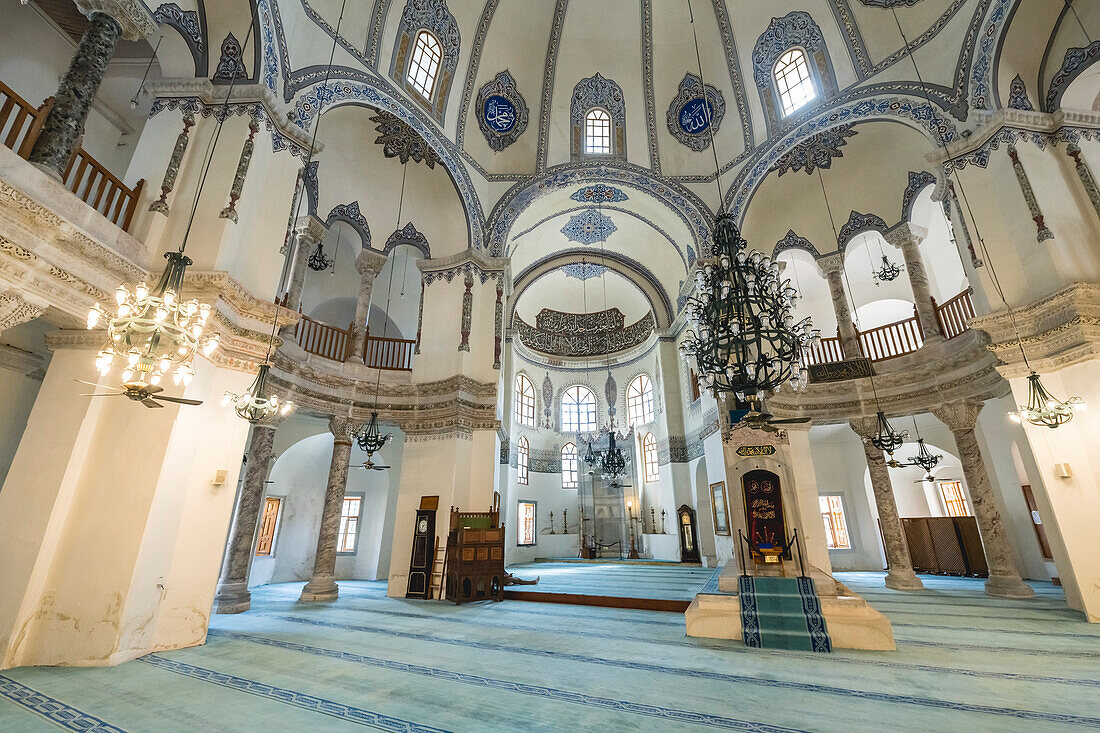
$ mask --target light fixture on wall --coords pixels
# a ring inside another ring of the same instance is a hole
[[[1028,377],[1028,406],[1018,406],[1018,410],[1008,413],[1013,422],[1021,423],[1025,420],[1033,425],[1054,429],[1073,419],[1075,413],[1086,409],[1086,404],[1082,398],[1074,397],[1064,402],[1052,396],[1042,383],[1040,375],[1032,370]]]
[[[970,213],[985,266],[989,268],[990,280],[1008,314],[1025,367],[1029,370],[1028,382],[1029,404],[1007,414],[1016,423],[1028,422],[1034,425],[1054,429],[1072,420],[1076,412],[1085,409],[1086,404],[1083,399],[1077,396],[1063,402],[1052,396],[1042,383],[1040,375],[1030,366],[1015,317],[1014,309],[1008,302],[1000,283],[978,222],[970,208],[963,184],[955,167],[954,174],[962,199]],[[897,16],[896,10],[891,9],[901,38],[906,45],[907,51],[928,105],[932,107],[931,95],[928,86],[923,80],[911,46]],[[1091,39],[1070,0],[1066,0],[1066,6],[1071,11],[1082,31],[1091,44]],[[947,154],[947,145],[940,131],[938,142],[941,149]],[[958,215],[963,218],[961,207]]]
[[[799,296],[788,280],[781,279],[779,264],[760,252],[747,250],[747,243],[737,228],[733,215],[719,211],[714,224],[714,263],[709,263],[696,273],[696,296],[688,300],[687,310],[692,329],[679,348],[682,359],[694,362],[700,383],[717,393],[733,394],[742,402],[749,402],[754,410],[764,413],[762,401],[787,383],[796,390],[805,385],[807,376],[801,365],[801,351],[821,337],[808,317],[796,323],[791,312]],[[725,204],[709,104],[701,105],[708,122],[707,128],[715,164],[720,206]],[[699,76],[704,98],[706,90],[691,4],[687,2],[696,51]]]

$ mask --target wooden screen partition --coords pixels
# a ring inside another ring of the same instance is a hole
[[[67,188],[113,223],[125,230],[129,230],[145,181],[140,179],[133,188],[128,187],[81,147],[77,148],[61,179]],[[48,99],[37,109],[0,81],[0,138],[4,145],[25,159],[28,158],[54,99]]]
[[[935,517],[903,518],[902,522],[914,570],[920,573],[975,577],[988,577],[988,569],[975,518],[969,517]]]

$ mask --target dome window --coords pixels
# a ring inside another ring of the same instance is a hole
[[[585,114],[584,139],[584,154],[589,155],[608,155],[612,154],[611,129],[611,118],[606,110],[599,108],[592,108]]]
[[[535,426],[535,391],[532,383],[525,375],[521,374],[516,378],[513,414],[519,424],[530,427]]]
[[[805,52],[800,48],[793,48],[781,56],[774,68],[773,73],[784,116],[788,116],[805,106],[818,96],[807,61]]]
[[[565,445],[561,451],[561,463],[562,489],[574,489],[578,488],[579,473],[579,462],[577,449],[574,443],[570,442]]]
[[[425,30],[421,30],[416,37],[406,77],[409,84],[427,101],[431,101],[435,88],[442,57],[442,49],[440,43],[433,34]]]
[[[561,399],[561,429],[563,433],[591,432],[597,430],[596,419],[596,402],[594,394],[589,388],[578,385],[566,390]]]

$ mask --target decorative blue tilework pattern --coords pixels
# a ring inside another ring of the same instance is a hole
[[[581,79],[574,88],[571,102],[570,113],[571,123],[575,125],[581,124],[587,111],[595,107],[600,107],[606,110],[612,118],[613,124],[622,125],[625,119],[626,107],[624,94],[620,86],[614,81],[603,76],[598,72],[591,77]]]
[[[326,226],[330,227],[338,221],[346,223],[359,235],[362,249],[367,249],[371,248],[371,236],[367,222],[360,210],[358,200],[335,206],[326,217]]]
[[[762,648],[758,611],[756,604],[755,584],[753,576],[741,575],[738,580],[742,631],[742,639],[747,648]]]
[[[586,186],[571,194],[570,199],[583,203],[620,202],[628,200],[628,196],[620,189],[600,183],[588,186]]]
[[[698,76],[688,72],[680,83],[677,95],[673,99],[667,113],[667,124],[670,134],[681,143],[697,152],[705,150],[711,143],[713,137],[718,131],[726,109],[725,101],[720,91],[711,85],[706,85],[704,98],[704,85]]]
[[[822,613],[820,601],[817,597],[813,579],[806,577],[800,577],[796,579],[804,613],[806,617],[807,629],[814,652],[827,653],[832,651],[831,639],[828,633],[825,619]]]
[[[565,265],[560,268],[566,277],[574,278],[582,281],[603,276],[610,269],[605,266],[593,263],[573,263]]]
[[[228,688],[255,695],[381,730],[414,733],[442,733],[443,729],[423,725],[289,689],[178,661],[154,654],[140,658],[140,661],[165,670]]]
[[[1021,76],[1017,74],[1010,84],[1008,108],[1026,111],[1034,111],[1034,107],[1029,98],[1027,92],[1026,85]]]
[[[1065,54],[1062,65],[1052,78],[1046,99],[1044,112],[1052,112],[1057,109],[1060,104],[1062,96],[1071,83],[1087,68],[1100,58],[1100,39],[1084,47],[1076,47],[1068,49]]]
[[[834,158],[844,156],[840,148],[847,144],[847,139],[857,134],[853,124],[844,124],[812,135],[794,147],[776,162],[773,168],[781,176],[790,171],[804,170],[808,174],[812,174],[816,168],[829,169]]]
[[[37,691],[6,676],[0,674],[0,695],[18,705],[44,718],[62,729],[84,733],[126,733],[122,729]],[[0,721],[0,729],[5,728]]]
[[[572,216],[561,231],[568,240],[587,245],[593,245],[606,239],[618,229],[610,218],[594,208],[590,208],[582,213]]]
[[[853,210],[845,224],[840,228],[838,244],[841,252],[850,240],[860,233],[873,230],[884,234],[889,228],[882,218],[874,214],[862,214]]]
[[[974,53],[970,77],[970,99],[975,109],[988,110],[993,108],[994,94],[993,86],[994,60],[997,54],[999,41],[1002,37],[1002,30],[1009,17],[1009,12],[1020,0],[995,0],[987,21],[980,35],[980,41]],[[978,13],[983,9],[980,5]]]
[[[813,244],[807,239],[796,234],[793,230],[789,230],[785,236],[777,242],[772,254],[773,258],[784,251],[792,249],[800,249],[806,251],[816,258],[820,255]]]
[[[908,174],[908,181],[906,189],[903,196],[901,222],[909,221],[912,214],[912,208],[916,198],[927,186],[936,184],[937,181],[935,175],[927,171],[917,172],[910,171]]]

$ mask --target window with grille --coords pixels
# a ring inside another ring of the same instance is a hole
[[[655,482],[659,480],[659,465],[656,439],[652,433],[647,433],[643,440],[643,455],[644,473],[646,482]]]
[[[819,496],[820,510],[825,531],[827,549],[852,549],[846,523],[841,496],[837,495],[829,496]]]
[[[780,57],[774,69],[774,78],[784,117],[800,109],[816,98],[817,94],[804,51],[800,48],[794,48]]]
[[[442,57],[441,45],[434,35],[425,30],[421,30],[416,37],[406,75],[407,82],[426,100],[430,101],[434,91]]]
[[[579,462],[577,449],[576,445],[571,442],[565,445],[561,451],[561,463],[562,485],[563,489],[574,489],[578,488]]]
[[[585,114],[584,139],[584,153],[589,154],[612,154],[611,130],[612,126],[610,114],[605,110],[600,108],[592,108]]]
[[[941,496],[948,516],[953,517],[963,517],[971,515],[968,503],[963,490],[961,481],[941,481],[938,485]]]
[[[518,525],[518,545],[523,546],[531,546],[536,544],[536,503],[528,501],[520,501],[518,504],[518,514],[519,518]]]
[[[593,392],[588,388],[579,385],[568,388],[563,394],[561,400],[561,430],[566,433],[589,432],[596,430],[596,401]]]
[[[521,485],[527,485],[529,482],[529,458],[530,452],[529,443],[525,437],[520,437],[517,449],[517,483]]]
[[[266,497],[262,514],[260,530],[257,542],[255,556],[268,556],[272,555],[278,517],[281,505],[281,499],[276,497]]]
[[[513,415],[519,423],[526,426],[533,427],[535,423],[535,392],[533,384],[524,374],[517,375],[515,386],[514,405]]]
[[[362,496],[345,496],[342,506],[337,545],[337,552],[352,554],[356,552],[361,516]]]
[[[629,383],[626,395],[628,419],[629,425],[640,425],[654,421],[654,399],[652,383],[647,375],[640,375]]]

